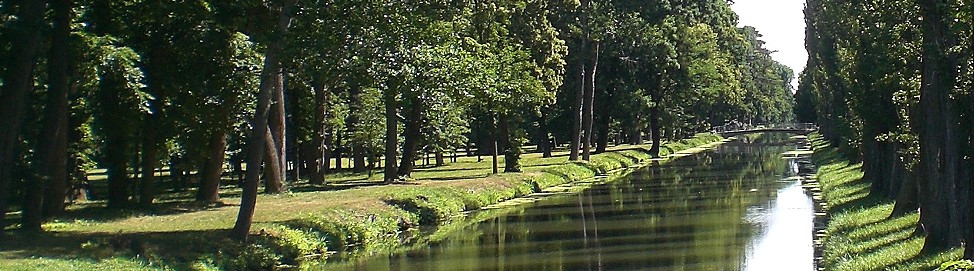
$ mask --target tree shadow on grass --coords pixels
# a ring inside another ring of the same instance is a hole
[[[474,175],[455,176],[441,177],[436,177],[418,178],[415,180],[437,181],[450,181],[467,180],[480,179],[485,178],[490,176],[490,174],[476,174]]]
[[[484,165],[486,166],[472,167],[450,167],[448,166],[436,167],[418,168],[414,171],[419,172],[423,172],[427,173],[436,172],[448,172],[459,171],[482,170],[487,170],[493,167],[490,165]]]
[[[339,181],[331,182],[321,185],[304,184],[302,185],[289,187],[289,191],[296,193],[313,192],[336,191],[340,191],[358,188],[384,186],[389,185],[382,180],[373,180],[366,179],[360,180]]]
[[[110,233],[72,232],[48,232],[32,235],[13,234],[7,236],[0,248],[3,258],[14,259],[46,258],[67,260],[76,259],[98,260],[113,257],[124,257],[146,259],[153,263],[161,263],[176,270],[190,270],[194,262],[204,256],[217,254],[220,249],[230,246],[237,246],[241,244],[228,239],[229,229],[158,232]]]

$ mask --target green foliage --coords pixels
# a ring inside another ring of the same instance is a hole
[[[943,264],[936,270],[939,271],[965,271],[974,270],[974,261],[968,260],[959,260],[955,261],[947,262]]]
[[[401,208],[408,212],[419,214],[419,223],[424,224],[446,223],[452,217],[466,209],[460,191],[441,189],[406,188],[396,192],[395,194],[389,195],[386,201],[390,204]]]
[[[291,265],[295,265],[309,256],[316,256],[318,258],[323,258],[327,249],[327,241],[316,232],[291,228],[284,225],[269,225],[265,227],[260,227],[260,234],[257,235],[254,243],[259,246],[266,247],[270,249],[280,256],[279,262]]]
[[[279,256],[271,248],[258,244],[246,244],[244,245],[230,246],[221,249],[215,257],[222,270],[244,271],[249,270],[274,270],[278,263]]]
[[[336,210],[328,213],[310,215],[304,218],[287,223],[294,228],[308,229],[323,236],[331,249],[370,248],[388,246],[398,242],[398,237],[401,231],[407,230],[416,225],[418,219],[417,215],[405,212],[375,213],[364,216],[345,211]]]

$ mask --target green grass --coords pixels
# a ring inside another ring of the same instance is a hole
[[[919,216],[916,212],[897,217],[889,217],[896,202],[869,196],[869,183],[863,180],[862,165],[844,160],[836,149],[830,146],[819,135],[813,135],[811,139],[815,152],[813,156],[814,163],[819,166],[817,177],[823,191],[823,197],[828,207],[830,219],[827,225],[821,264],[826,270],[850,271],[855,270],[933,270],[945,262],[956,260],[962,256],[962,249],[957,249],[931,254],[920,254],[924,237],[916,232]]]
[[[397,247],[418,234],[405,234],[425,225],[450,224],[469,211],[541,191],[546,188],[567,184],[648,162],[652,157],[647,153],[650,145],[616,146],[603,153],[593,155],[591,162],[567,162],[567,152],[556,152],[554,157],[543,158],[537,153],[524,154],[522,164],[525,172],[492,175],[490,156],[478,161],[476,157],[460,157],[457,162],[439,167],[420,165],[407,183],[383,185],[381,174],[357,173],[342,171],[328,175],[324,186],[293,185],[291,193],[279,195],[260,195],[255,213],[252,242],[244,244],[230,241],[226,237],[236,217],[239,189],[229,187],[220,191],[225,201],[221,204],[200,204],[192,202],[192,190],[160,195],[160,203],[151,209],[106,210],[102,201],[71,206],[65,216],[44,224],[45,233],[38,236],[11,235],[0,250],[0,270],[28,270],[47,269],[70,270],[139,270],[150,269],[202,270],[221,269],[232,270],[265,269],[325,260],[336,251],[350,252],[342,255],[366,254]],[[666,143],[662,149],[666,152],[693,152],[703,150],[690,148],[721,140],[719,136],[702,134],[692,139]]]

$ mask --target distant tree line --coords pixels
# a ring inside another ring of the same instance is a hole
[[[943,0],[886,0],[857,3],[828,0],[809,0],[805,11],[808,28],[806,43],[810,56],[805,70],[800,76],[796,110],[799,121],[818,122],[824,136],[842,149],[849,158],[863,163],[864,179],[871,182],[870,194],[878,197],[897,200],[893,216],[920,210],[918,232],[926,235],[924,251],[935,252],[966,243],[965,259],[974,256],[974,218],[972,179],[974,171],[974,84],[972,77],[974,38],[972,34],[973,6],[969,1]]]
[[[79,176],[94,168],[106,169],[108,208],[152,207],[158,193],[172,189],[195,189],[197,202],[217,202],[225,166],[244,176],[241,212],[233,236],[246,239],[260,183],[267,194],[288,191],[287,184],[300,181],[321,185],[332,167],[360,172],[381,167],[386,183],[408,177],[422,154],[434,155],[439,166],[451,150],[476,148],[482,155],[504,155],[506,172],[518,172],[522,146],[530,142],[548,157],[554,147],[568,143],[571,160],[586,160],[612,143],[640,144],[649,137],[657,153],[660,141],[688,136],[729,122],[752,123],[784,122],[793,120],[792,70],[773,60],[754,27],[737,27],[737,18],[726,1],[461,0],[455,1],[302,0],[174,1],[106,0],[24,0],[0,2],[0,75],[0,224],[11,206],[22,210],[22,230],[37,233],[43,221],[63,213],[66,191]],[[170,179],[159,179],[158,170],[169,167]],[[342,158],[351,158],[351,165],[342,165]]]

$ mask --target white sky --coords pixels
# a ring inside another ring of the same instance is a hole
[[[747,25],[755,27],[762,36],[761,40],[766,41],[765,48],[778,52],[771,54],[774,59],[792,68],[796,74],[800,73],[806,64],[807,54],[804,45],[805,24],[803,11],[805,0],[735,0],[731,7],[739,16],[739,26]],[[797,86],[797,79],[792,82],[793,86]]]

